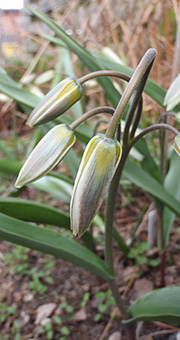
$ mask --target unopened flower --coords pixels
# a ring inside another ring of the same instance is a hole
[[[73,78],[67,78],[62,81],[44,97],[32,112],[27,122],[30,127],[45,123],[55,118],[63,113],[74,104],[81,98],[84,92],[83,87],[79,84],[77,80]]]
[[[70,208],[71,225],[74,235],[82,236],[86,230],[87,230],[100,207],[108,189],[109,185],[119,163],[121,155],[121,147],[119,141],[107,138],[103,135],[97,135],[91,139],[87,146],[82,159],[76,178],[73,191]]]
[[[35,181],[45,175],[53,169],[63,158],[75,142],[76,138],[73,132],[69,126],[64,124],[60,124],[52,128],[41,140],[37,145],[30,155],[21,169],[19,175],[15,184],[15,187],[19,188],[31,182]]]
[[[169,111],[173,109],[174,107],[180,103],[180,74],[179,74],[172,83],[166,94],[164,101],[164,103],[163,103],[166,107],[167,111]]]
[[[180,132],[175,138],[174,149],[180,157]]]

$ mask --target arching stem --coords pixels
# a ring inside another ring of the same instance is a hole
[[[106,137],[114,138],[115,133],[117,125],[131,96],[134,91],[139,83],[144,74],[150,66],[150,68],[151,68],[157,53],[155,49],[149,49],[145,54],[144,56],[137,67],[128,84],[128,85],[123,93],[123,94],[116,109],[115,114],[114,114],[109,127],[106,133]]]
[[[88,74],[78,79],[78,81],[80,84],[84,84],[85,82],[98,77],[105,77],[103,76],[115,77],[119,78],[128,82],[129,80],[130,82],[130,76],[127,75],[121,72],[114,71],[108,70],[100,70]]]
[[[69,125],[72,130],[75,130],[77,127],[88,119],[98,114],[100,114],[105,113],[113,115],[115,110],[116,109],[106,106],[102,107],[99,107],[91,110],[85,113],[76,120],[74,121]]]

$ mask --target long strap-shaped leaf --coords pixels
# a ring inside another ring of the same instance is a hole
[[[17,198],[13,198],[9,197],[10,198],[0,198],[0,212],[4,214],[8,215],[17,219],[23,220],[27,222],[32,222],[53,225],[65,228],[70,228],[70,220],[69,215],[66,214],[62,211],[58,209],[42,204],[37,203],[33,201],[24,199]]]
[[[164,204],[159,208],[163,208],[163,205],[166,205],[169,208],[180,217],[180,204],[164,187],[156,180],[145,171],[141,168],[137,166],[132,162],[128,160],[127,160],[124,168],[124,172],[123,173],[135,184],[141,188],[145,191],[149,193],[163,203]]]
[[[82,267],[91,272],[95,274],[101,278],[106,281],[110,281],[114,279],[106,272],[105,266],[102,260],[91,251],[72,240],[66,238],[52,231],[48,230],[44,228],[40,228],[19,220],[0,213],[0,238],[4,240],[28,247],[46,253],[48,253],[69,262]]]

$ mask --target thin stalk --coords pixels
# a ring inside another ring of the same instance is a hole
[[[173,133],[175,136],[179,134],[179,131],[173,127],[167,124],[155,124],[155,125],[148,127],[145,129],[134,138],[129,145],[127,150],[128,154],[130,150],[135,144],[137,142],[144,136],[148,133],[156,130],[162,130],[164,129],[169,131]]]
[[[164,287],[165,285],[165,264],[166,254],[164,244],[164,235],[163,230],[162,215],[160,211],[158,211],[159,223],[160,229],[160,245],[161,249],[160,256],[160,288]]]
[[[165,124],[158,124],[147,128],[134,138],[128,147],[123,150],[122,157],[116,172],[111,182],[109,189],[106,207],[105,224],[105,261],[107,270],[110,275],[114,276],[113,253],[112,240],[113,242],[113,236],[112,232],[114,219],[115,204],[117,191],[118,186],[125,162],[129,153],[131,149],[138,140],[151,131],[164,128],[167,129],[176,135],[178,134],[178,131],[174,128]],[[118,300],[121,303],[116,302],[121,313],[123,318],[127,318],[127,312],[126,310],[120,294],[117,288],[113,288],[116,289],[116,294],[118,294]],[[133,327],[128,330],[127,328],[127,333],[130,332],[129,339],[135,339],[135,332]],[[112,292],[115,299],[114,292]],[[116,282],[113,283],[116,285]]]
[[[158,124],[159,123],[162,121],[164,121],[164,117],[169,116],[176,118],[176,115],[178,115],[174,112],[167,111],[163,112],[160,116],[158,120]]]
[[[110,275],[114,276],[113,252],[112,242],[113,240],[113,229],[114,215],[115,205],[117,190],[119,182],[122,172],[128,153],[123,153],[122,157],[116,172],[111,182],[109,189],[106,207],[105,226],[105,258],[106,266],[107,270]],[[122,299],[115,280],[110,283],[110,288],[117,305],[124,320],[129,317],[126,308]],[[125,327],[127,332],[128,340],[136,340],[135,333],[135,329],[134,325],[126,325]]]
[[[77,127],[88,119],[98,114],[100,114],[105,113],[113,115],[115,110],[116,109],[106,106],[102,107],[99,107],[91,110],[85,113],[76,120],[74,121],[69,125],[72,130],[75,130]]]
[[[108,137],[113,138],[115,134],[116,128],[119,121],[130,98],[144,74],[146,72],[150,65],[152,66],[152,64],[155,58],[157,53],[155,49],[149,49],[145,54],[144,56],[137,67],[128,84],[119,102],[112,120],[108,129],[106,132],[106,137]]]
[[[85,82],[95,78],[105,76],[116,77],[126,81],[129,82],[131,78],[127,75],[123,73],[115,71],[107,70],[100,70],[88,74],[78,79],[78,81],[80,84],[84,84]]]

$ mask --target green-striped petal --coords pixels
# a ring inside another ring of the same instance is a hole
[[[63,158],[75,142],[76,138],[73,132],[68,125],[61,124],[52,128],[41,140],[37,145],[28,158],[20,171],[19,175],[15,184],[16,187],[19,188],[31,182],[35,181],[45,175],[55,167]]]
[[[79,84],[77,80],[73,78],[67,78],[62,81],[43,98],[37,106],[32,112],[27,122],[30,127],[45,123],[55,118],[63,113],[81,98],[84,92],[83,87]]]
[[[121,147],[119,141],[107,138],[103,135],[98,135],[91,139],[87,146],[82,159],[75,182],[72,196],[70,208],[71,224],[74,235],[82,236],[86,230],[87,230],[100,207],[107,191],[112,178],[115,172],[121,156]]]

